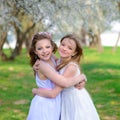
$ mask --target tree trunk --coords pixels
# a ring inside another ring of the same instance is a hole
[[[120,38],[120,32],[119,32],[117,40],[115,45],[112,50],[114,52],[115,52],[119,42]]]
[[[84,28],[81,28],[81,35],[80,33],[81,37],[80,37],[83,45],[86,46],[87,45],[86,40],[86,32]]]
[[[7,36],[7,32],[3,32],[1,35],[0,42],[0,51],[1,51],[6,40]]]
[[[97,42],[97,48],[99,52],[103,52],[103,48],[101,42],[100,32],[97,32],[96,36]]]
[[[21,32],[20,29],[19,29],[15,26],[16,31],[17,35],[17,41],[16,46],[11,56],[11,59],[13,59],[18,55],[20,55],[22,48],[23,42],[25,42],[26,48],[28,52],[28,50],[30,45],[31,35],[34,31],[35,25],[37,24],[33,23],[31,27],[30,25],[25,32]]]
[[[6,61],[7,60],[7,56],[6,55],[3,51],[3,46],[6,40],[7,36],[7,32],[3,32],[3,35],[2,33],[0,40],[1,38],[0,43],[0,55],[2,60]]]
[[[30,45],[31,40],[33,35],[34,29],[36,25],[34,22],[33,25],[26,30],[25,35],[25,44],[27,52],[29,51]]]
[[[21,49],[22,51],[22,46],[24,39],[23,34],[20,30],[19,28],[15,28],[16,32],[17,36],[16,34],[17,38],[16,44],[15,48],[12,53],[10,57],[10,59],[14,60],[17,55],[20,55]]]

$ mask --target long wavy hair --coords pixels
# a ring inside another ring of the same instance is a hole
[[[37,33],[33,36],[30,49],[29,49],[30,63],[32,67],[35,63],[37,59],[41,59],[35,54],[34,50],[35,52],[35,46],[37,42],[43,39],[48,39],[50,41],[53,48],[53,53],[55,53],[57,49],[57,46],[53,40],[52,42],[52,37],[49,33],[45,32],[39,32],[41,33]]]
[[[65,36],[60,40],[60,43],[62,43],[62,42],[65,38],[69,38],[69,39],[74,41],[76,44],[75,54],[76,53],[74,56],[72,56],[70,60],[67,60],[61,61],[61,63],[57,66],[57,70],[59,70],[69,63],[70,62],[74,61],[75,62],[78,64],[80,63],[81,58],[83,55],[83,50],[80,43],[80,39],[75,35],[73,34],[69,34]]]

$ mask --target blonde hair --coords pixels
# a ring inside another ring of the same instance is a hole
[[[77,53],[73,56],[72,56],[70,60],[65,60],[60,63],[57,67],[57,70],[59,70],[69,63],[69,62],[73,61],[77,63],[78,65],[80,62],[81,58],[83,55],[83,50],[80,43],[80,39],[75,35],[73,34],[69,34],[65,36],[60,40],[60,43],[62,43],[62,41],[66,38],[68,38],[74,41],[76,45],[75,53]]]

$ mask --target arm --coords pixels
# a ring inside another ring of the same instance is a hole
[[[57,86],[51,90],[42,89],[38,88],[40,89],[36,88],[33,88],[33,89],[32,93],[35,94],[39,95],[40,96],[51,98],[55,98],[63,89],[62,87]],[[70,77],[71,76],[72,78],[72,74],[74,77],[75,70],[71,68],[73,68],[74,67],[70,66],[65,70],[63,75],[66,77]],[[75,85],[74,84],[75,88],[80,89],[84,88],[85,84],[87,80],[86,79],[82,81]],[[69,70],[70,69],[72,70]]]
[[[74,84],[75,88],[80,89],[84,88],[87,81],[86,75],[84,73],[85,78],[86,79],[82,81],[75,85]]]
[[[42,74],[43,74],[52,81],[58,85],[64,87],[68,87],[76,84],[82,81],[83,79],[84,81],[84,76],[83,75],[79,75],[75,77],[67,78],[61,75],[60,75],[49,67],[48,66],[45,62],[41,61],[38,62],[40,62],[39,69]]]
[[[58,86],[56,86],[56,87],[50,90],[46,89],[37,88],[33,88],[32,91],[33,94],[37,94],[37,95],[50,98],[54,98],[60,93],[63,88],[62,88]]]
[[[37,59],[34,65],[33,66],[33,70],[35,71],[39,71],[39,67],[40,63],[39,61],[41,61]],[[57,62],[58,58],[53,54],[52,55],[56,62]]]
[[[47,89],[33,88],[32,92],[33,94],[37,94],[37,95],[50,98],[54,98],[60,93],[63,88],[62,88],[58,86],[56,86],[56,87],[50,90]],[[75,76],[76,74],[76,70],[77,72],[76,66],[72,65],[69,65],[65,70],[63,74],[64,76],[69,78]]]
[[[84,80],[79,83],[73,86],[76,87],[74,88],[80,89],[84,88],[86,83],[86,81]]]
[[[35,71],[39,71],[39,60],[36,60],[35,64],[33,66],[33,70]]]

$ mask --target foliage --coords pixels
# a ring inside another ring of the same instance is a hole
[[[120,16],[118,6],[118,2],[120,2],[119,0],[108,0],[110,1],[104,0],[88,0],[84,1],[80,0],[63,0],[65,1],[57,0],[58,1],[54,0],[43,1],[39,2],[39,0],[33,1],[35,0],[31,0],[31,3],[29,0],[25,0],[23,3],[23,0],[22,1],[21,3],[19,0],[19,7],[22,7],[26,14],[31,14],[34,19],[35,22],[39,22],[39,21],[42,17],[45,24],[47,19],[48,23],[44,25],[49,25],[56,26],[63,32],[69,31],[70,32],[74,30],[79,31],[81,27],[83,27],[87,29],[85,30],[94,29],[92,28],[97,29],[93,31],[97,31],[99,28],[101,32],[102,31],[107,28],[112,21],[117,20],[118,20]],[[47,7],[48,6],[50,7]]]
[[[87,0],[83,1],[83,0],[31,0],[1,0],[0,9],[0,55],[2,59],[7,61],[10,60],[14,60],[16,56],[21,54],[22,46],[24,44],[28,51],[30,45],[31,39],[34,34],[35,33],[39,31],[47,31],[53,34],[58,40],[58,35],[62,36],[67,33],[74,33],[78,34],[81,38],[81,42],[85,45],[89,44],[87,45],[94,47],[98,47],[99,51],[100,51],[104,50],[102,48],[100,36],[101,32],[111,27],[110,25],[112,21],[120,21],[120,0]],[[3,47],[5,43],[9,44],[7,34],[11,29],[12,27],[16,38],[16,42],[15,49],[14,47],[12,51],[10,47],[11,54],[9,58],[8,57],[3,51]],[[85,39],[88,38],[87,40]]]
[[[120,118],[120,113],[119,115],[120,107],[120,78],[120,74],[119,70],[120,66],[119,58],[118,56],[120,52],[120,48],[117,49],[116,53],[111,53],[111,48],[107,47],[104,48],[105,50],[103,54],[96,52],[96,49],[92,49],[84,48],[84,56],[81,62],[82,71],[86,74],[88,80],[86,84],[86,88],[89,92],[95,104],[101,118],[101,120],[119,120]],[[26,49],[22,50],[22,54],[15,59],[15,61],[11,61],[7,62],[0,61],[0,90],[1,88],[0,95],[0,120],[22,120],[26,118],[29,109],[30,103],[33,97],[31,91],[33,87],[36,87],[32,68],[29,64],[29,58],[27,54],[26,53]],[[8,54],[10,53],[6,51],[4,51]]]
[[[118,4],[120,1],[120,0],[95,0],[88,0],[84,1],[80,0],[55,0],[40,0],[42,1],[36,0],[5,0],[7,1],[2,0],[1,3],[1,7],[0,5],[1,13],[0,11],[1,16],[0,18],[2,22],[1,21],[1,25],[6,26],[6,27],[14,21],[19,27],[20,22],[18,18],[17,19],[16,11],[19,11],[24,17],[24,14],[28,15],[30,17],[27,19],[30,19],[37,23],[38,22],[40,22],[42,18],[42,20],[44,25],[47,26],[51,26],[52,28],[56,26],[62,31],[65,32],[70,30],[70,31],[74,29],[78,30],[80,29],[79,27],[83,26],[87,29],[89,29],[93,27],[98,29],[99,28],[105,28],[114,20],[119,20],[119,16],[120,17]]]

